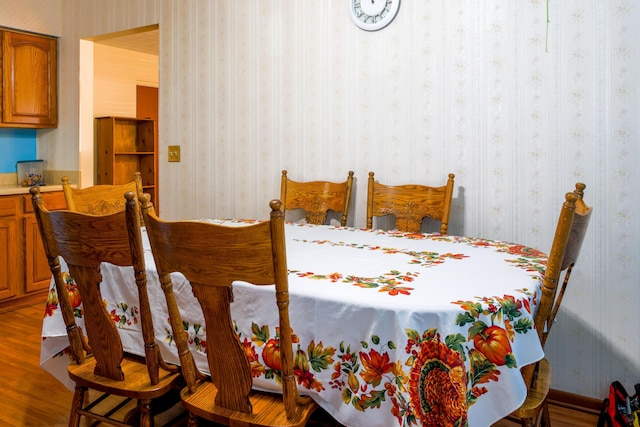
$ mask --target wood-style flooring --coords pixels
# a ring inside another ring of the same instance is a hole
[[[41,326],[44,313],[44,300],[42,304],[0,314],[0,324],[3,332],[0,341],[0,353],[2,357],[2,370],[0,374],[3,378],[0,394],[0,426],[33,427],[45,426],[50,427],[67,426],[72,396],[72,392],[67,389],[52,376],[40,368],[40,354]],[[597,416],[552,405],[550,409],[554,427],[591,427],[597,424]],[[312,425],[319,427],[339,427],[339,425],[324,413],[319,413]],[[497,423],[491,427],[513,427],[520,424],[505,420]],[[170,424],[174,427],[187,425],[183,416],[177,421]],[[177,404],[171,416],[182,411]],[[157,425],[162,423],[164,419],[156,419]],[[89,426],[84,420],[81,426]]]

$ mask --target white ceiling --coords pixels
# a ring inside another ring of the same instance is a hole
[[[159,29],[154,30],[139,32],[120,36],[100,38],[93,41],[97,43],[110,46],[149,54],[158,55],[159,53]]]

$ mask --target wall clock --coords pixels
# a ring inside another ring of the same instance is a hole
[[[398,11],[400,0],[349,0],[350,6],[350,15],[355,24],[360,28],[367,31],[373,31],[378,30],[388,25],[395,17]]]

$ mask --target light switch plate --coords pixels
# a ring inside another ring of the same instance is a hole
[[[169,146],[168,147],[168,161],[171,162],[180,162],[180,146],[178,145],[171,145]]]

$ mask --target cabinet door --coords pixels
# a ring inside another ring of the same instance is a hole
[[[33,212],[33,206],[30,196],[24,196],[24,209],[25,215],[23,224],[24,228],[25,280],[25,293],[48,289],[51,280],[52,274],[50,270],[38,227],[37,221]],[[66,202],[62,192],[41,193],[41,195],[47,208],[51,210],[66,209]]]
[[[26,217],[24,220],[25,246],[25,292],[27,293],[48,288],[51,280],[52,275],[44,249],[35,217]]]
[[[17,199],[10,197],[2,197],[0,200],[0,300],[10,298],[17,295],[19,285],[22,280],[18,262],[18,253],[19,243],[17,237],[17,226],[18,222],[16,217],[17,209]]]
[[[3,125],[25,125],[22,127],[57,127],[57,40],[53,38],[28,34],[3,31],[2,36],[3,87],[2,94],[2,119]]]

